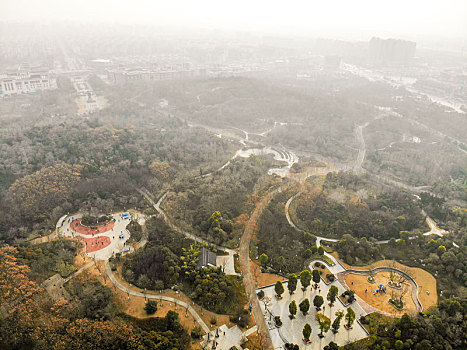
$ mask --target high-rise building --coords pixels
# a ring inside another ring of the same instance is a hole
[[[369,41],[369,63],[373,66],[410,66],[413,60],[415,54],[416,46],[415,42],[393,39],[382,39],[374,37]]]

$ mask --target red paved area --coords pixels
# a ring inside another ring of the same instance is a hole
[[[112,221],[102,226],[98,226],[94,229],[84,226],[81,225],[81,218],[80,218],[73,220],[70,225],[71,228],[81,234],[87,235],[98,234],[106,232],[111,230],[114,226],[114,222]]]
[[[104,236],[102,237],[86,238],[82,238],[85,243],[86,247],[86,253],[91,253],[102,249],[110,245],[111,241],[109,237]]]

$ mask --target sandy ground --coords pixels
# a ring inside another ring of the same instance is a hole
[[[267,273],[261,273],[261,269],[259,265],[259,264],[254,261],[250,260],[250,265],[251,273],[252,273],[256,288],[274,284],[275,284],[278,280],[283,281],[287,279],[283,277],[278,275]]]
[[[158,309],[156,313],[150,316],[147,315],[144,309],[145,303],[144,298],[128,295],[114,286],[108,277],[104,279],[95,265],[84,272],[89,275],[98,278],[100,282],[110,288],[114,292],[115,300],[120,307],[122,312],[137,318],[156,317],[164,317],[169,310],[175,311],[179,314],[179,318],[182,325],[187,328],[189,333],[196,323],[190,312],[186,313],[185,309],[166,301],[158,301]],[[104,262],[98,262],[99,268],[102,273],[105,274]]]
[[[419,294],[418,296],[423,306],[424,310],[426,310],[430,307],[436,305],[438,301],[437,290],[437,283],[435,278],[428,272],[420,268],[409,267],[394,261],[388,260],[381,260],[367,266],[350,266],[344,263],[339,259],[344,267],[349,268],[364,270],[373,269],[371,268],[382,266],[394,267],[407,272],[416,281],[419,286]],[[330,253],[336,258],[338,258],[337,252]]]
[[[255,332],[248,337],[248,340],[245,345],[245,348],[247,348],[250,350],[260,350],[262,349],[260,339],[257,333],[258,332]]]
[[[398,294],[398,290],[386,287],[387,294],[382,294],[378,293],[373,295],[374,290],[381,284],[386,285],[389,280],[390,272],[380,272],[374,275],[376,282],[373,284],[367,281],[368,276],[353,274],[347,274],[345,277],[345,281],[349,287],[355,291],[357,295],[370,305],[381,311],[398,315],[402,315],[405,313],[413,314],[417,312],[416,306],[411,297],[412,288],[410,284],[406,283],[408,290],[402,299],[404,303],[404,310],[400,311],[393,307],[388,301],[394,291],[394,295],[397,299]]]

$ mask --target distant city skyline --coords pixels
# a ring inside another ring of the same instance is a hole
[[[207,0],[189,1],[179,0],[167,1],[135,0],[131,1],[117,0],[83,0],[79,1],[63,0],[0,0],[0,21],[46,21],[67,20],[88,22],[134,24],[177,27],[216,28],[227,30],[242,30],[282,34],[297,34],[307,36],[324,36],[342,39],[369,40],[372,36],[397,37],[406,39],[435,41],[444,39],[459,40],[465,44],[467,40],[467,1],[461,0],[429,1],[416,0],[410,1],[396,0],[388,2],[369,0],[332,0],[324,2],[293,0],[286,2],[280,1],[252,0],[222,1]]]

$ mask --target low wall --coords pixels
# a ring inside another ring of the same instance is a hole
[[[395,272],[400,274],[406,278],[413,285],[415,292],[415,294],[413,290],[412,293],[412,297],[416,303],[416,304],[419,309],[419,311],[423,311],[423,306],[418,297],[419,289],[419,287],[417,283],[410,275],[403,271],[393,267],[386,267],[382,266],[384,267],[377,267],[370,270],[365,270],[345,269],[347,270],[343,273],[351,273],[369,275],[370,273],[374,273],[378,272],[383,271]]]

